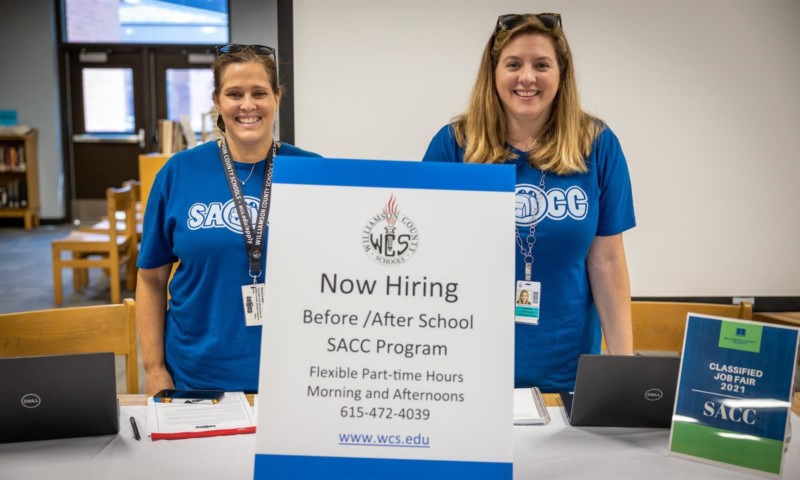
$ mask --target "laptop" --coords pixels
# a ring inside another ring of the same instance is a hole
[[[605,355],[580,355],[574,392],[561,393],[571,426],[581,426],[642,427],[669,428],[672,420],[681,357],[673,356],[627,356]]]
[[[116,388],[116,374],[113,353],[93,353],[87,354],[0,358],[0,384],[2,388],[0,399],[0,443],[90,436],[111,435],[119,433],[119,411]]]

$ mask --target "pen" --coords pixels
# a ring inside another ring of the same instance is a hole
[[[130,421],[133,431],[135,440],[139,441],[141,437],[135,420],[133,416],[130,417]]]

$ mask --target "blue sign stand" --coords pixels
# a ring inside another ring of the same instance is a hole
[[[670,442],[670,453],[678,456],[771,476],[780,476],[783,462],[784,440],[791,407],[792,390],[798,347],[798,330],[794,328],[720,318],[689,314]]]

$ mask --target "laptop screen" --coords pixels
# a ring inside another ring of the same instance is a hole
[[[680,360],[678,356],[626,356],[604,355],[582,355],[579,360],[574,393],[571,408],[567,408],[570,424],[574,426],[653,427],[666,428],[670,427],[674,406]],[[568,395],[562,395],[566,405],[569,400]]]
[[[110,353],[0,358],[0,383],[3,387],[3,393],[0,397],[0,443],[115,434],[119,432],[119,409],[117,400],[114,355]]]

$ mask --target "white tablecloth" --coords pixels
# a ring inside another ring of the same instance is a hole
[[[146,437],[145,406],[121,408],[121,432],[116,436],[0,444],[0,480],[31,480],[61,478],[124,480],[148,480],[167,479],[212,480],[252,478],[254,458],[255,435],[247,435],[153,442]],[[514,479],[675,479],[692,478],[733,480],[757,477],[739,472],[668,456],[669,429],[591,428],[574,428],[565,424],[563,409],[550,406],[551,423],[545,426],[514,427]],[[795,441],[790,447],[785,459],[783,479],[800,479],[800,442]],[[134,416],[143,436],[141,441],[134,440],[128,416]],[[793,432],[800,432],[800,418],[792,414]]]

